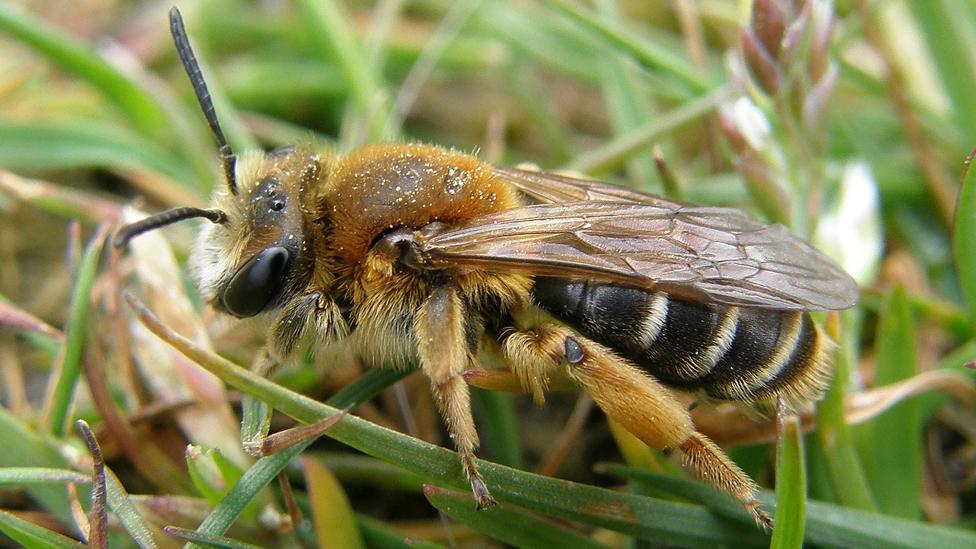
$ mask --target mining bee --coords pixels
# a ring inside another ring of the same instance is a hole
[[[611,417],[652,448],[678,452],[695,475],[741,502],[762,526],[772,523],[755,498],[759,487],[708,438],[695,430],[688,409],[671,392],[672,387],[714,401],[730,401],[761,409],[784,406],[794,411],[819,398],[829,381],[831,345],[807,311],[851,308],[858,296],[855,283],[840,267],[781,226],[760,223],[735,210],[685,204],[593,181],[536,171],[496,167],[459,152],[423,144],[368,145],[343,157],[310,144],[237,158],[225,141],[177,9],[170,12],[171,31],[181,60],[221,151],[225,181],[212,195],[212,209],[175,208],[120,228],[114,242],[119,248],[136,235],[184,219],[202,217],[213,222],[202,229],[190,254],[190,268],[199,292],[214,308],[240,318],[262,316],[269,322],[266,355],[277,361],[288,361],[305,337],[314,337],[317,345],[346,344],[372,365],[420,364],[480,509],[495,504],[477,469],[475,453],[479,446],[463,372],[475,366],[482,348],[493,345],[528,392],[541,402],[551,374],[562,368]]]

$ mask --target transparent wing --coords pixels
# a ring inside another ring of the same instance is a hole
[[[725,304],[785,310],[837,310],[851,307],[857,300],[856,284],[840,267],[780,225],[765,225],[733,209],[689,206],[620,189],[645,201],[610,201],[606,193],[603,200],[587,200],[538,204],[481,217],[472,224],[432,236],[422,246],[421,252],[433,268],[470,267],[569,278],[593,279],[667,292],[679,297]]]
[[[512,185],[536,203],[560,203],[586,201],[629,202],[640,204],[659,205],[666,207],[687,205],[669,199],[645,194],[595,180],[579,178],[547,172],[527,170],[515,168],[495,167],[494,172],[497,177]]]

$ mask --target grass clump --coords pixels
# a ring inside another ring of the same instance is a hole
[[[129,218],[133,201],[145,209],[203,205],[218,175],[217,155],[168,38],[167,3],[86,4],[68,17],[55,1],[0,5],[0,232],[0,529],[0,540],[35,546],[208,544],[227,547],[282,545],[385,546],[405,545],[626,546],[633,540],[670,546],[819,546],[962,547],[976,544],[976,396],[971,365],[976,352],[976,190],[963,162],[976,141],[976,99],[969,91],[976,7],[960,2],[779,1],[729,2],[420,1],[251,3],[238,0],[210,0],[181,5],[229,142],[237,150],[268,149],[316,138],[345,152],[370,141],[417,140],[455,147],[508,166],[527,160],[550,169],[572,169],[640,190],[707,204],[736,206],[768,221],[784,223],[841,262],[860,284],[863,298],[855,310],[817,317],[838,344],[834,383],[816,413],[774,422],[720,406],[695,409],[696,424],[767,488],[766,503],[782,527],[768,535],[756,529],[742,510],[612,427],[575,391],[556,393],[542,412],[525,396],[473,389],[477,418],[485,442],[483,472],[501,506],[497,512],[474,513],[454,454],[446,449],[425,381],[408,370],[368,370],[351,357],[310,356],[264,377],[247,370],[265,336],[258,327],[230,322],[203,305],[187,283],[185,260],[193,228],[180,226],[140,237],[124,257],[103,244],[112,226]],[[352,411],[320,440],[257,459],[242,449],[240,414],[245,438],[323,419],[351,407]]]

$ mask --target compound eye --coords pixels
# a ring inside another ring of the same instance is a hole
[[[262,312],[277,294],[283,282],[289,261],[289,251],[283,247],[270,247],[260,252],[239,268],[226,287],[221,298],[224,308],[231,314],[239,318],[250,317]]]

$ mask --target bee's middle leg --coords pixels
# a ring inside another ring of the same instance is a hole
[[[471,410],[469,389],[461,374],[467,369],[472,359],[465,335],[465,311],[463,302],[455,289],[447,285],[436,286],[416,314],[414,325],[418,351],[423,372],[430,379],[434,398],[451,437],[459,454],[465,475],[470,484],[479,509],[486,509],[496,504],[476,467],[475,453],[479,445],[479,440]]]

